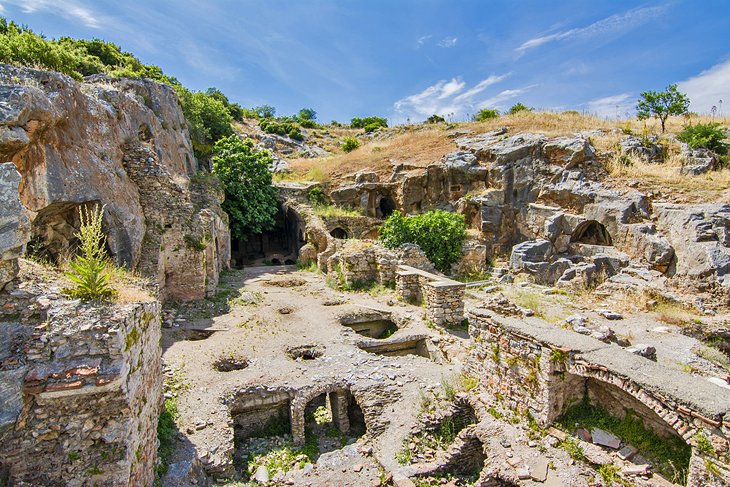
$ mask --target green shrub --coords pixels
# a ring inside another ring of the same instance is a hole
[[[398,211],[393,212],[380,229],[380,239],[387,248],[396,248],[405,243],[414,243],[418,245],[437,269],[443,272],[448,272],[453,264],[459,260],[462,254],[462,246],[466,236],[466,225],[463,215],[441,210],[434,210],[420,215],[406,216]]]
[[[74,283],[74,287],[65,291],[71,296],[85,300],[100,300],[112,298],[116,293],[109,283],[110,275],[106,269],[107,265],[107,257],[105,249],[106,237],[102,230],[102,224],[104,207],[97,206],[93,209],[81,207],[79,213],[81,225],[79,231],[74,235],[80,240],[79,253],[69,264],[72,270],[65,275]]]
[[[351,119],[351,128],[362,128],[368,131],[381,127],[386,128],[388,127],[387,120],[384,118],[372,116],[371,117],[359,118],[355,118]],[[371,130],[367,130],[368,126]]]
[[[267,105],[258,106],[253,108],[253,111],[257,114],[259,118],[273,118],[275,114],[276,110],[273,106]]]
[[[344,152],[350,152],[358,148],[360,145],[359,141],[353,136],[349,136],[344,139],[344,140],[341,147]]]
[[[473,120],[476,122],[481,122],[496,118],[500,115],[498,110],[494,109],[483,109],[473,116]]]
[[[315,110],[311,108],[302,108],[299,112],[298,117],[301,123],[301,121],[309,120],[307,121],[313,121],[317,119],[317,114]]]
[[[242,141],[235,134],[217,141],[213,148],[213,171],[221,181],[225,194],[225,198],[222,207],[229,216],[231,233],[235,238],[246,239],[252,235],[260,233],[271,228],[274,223],[274,216],[278,210],[276,191],[272,184],[272,175],[268,168],[273,161],[268,151],[256,151],[250,139]]]
[[[204,92],[192,92],[181,86],[177,86],[176,90],[178,94],[183,112],[187,121],[191,139],[195,153],[199,157],[206,157],[210,154],[213,144],[221,138],[231,135],[233,131],[231,124],[232,118],[226,105],[216,96],[209,95]]]
[[[315,206],[323,206],[327,204],[327,199],[325,194],[319,186],[315,186],[309,190],[307,197],[310,203]]]
[[[693,149],[701,148],[708,149],[719,154],[726,154],[729,148],[728,144],[723,141],[727,138],[724,128],[718,123],[698,123],[698,124],[685,126],[682,131],[677,134],[677,139],[688,144],[689,147]]]
[[[527,111],[532,111],[533,109],[521,103],[517,103],[511,107],[508,112],[508,114],[512,115],[520,112]]]
[[[287,137],[297,140],[303,140],[303,136],[298,125],[287,118],[276,119],[264,118],[259,123],[259,127],[265,132]]]
[[[369,133],[379,130],[382,126],[381,124],[377,123],[371,123],[369,124],[368,124],[363,128],[364,132]]]
[[[425,123],[428,124],[444,123],[445,121],[444,117],[442,117],[436,114],[432,115],[426,119]]]
[[[320,128],[320,127],[314,120],[304,119],[300,119],[299,124],[302,128],[306,128],[313,129]]]

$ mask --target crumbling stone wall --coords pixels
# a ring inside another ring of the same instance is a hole
[[[474,349],[467,364],[467,370],[480,378],[480,387],[490,393],[484,397],[501,397],[512,410],[528,410],[541,425],[546,426],[556,420],[570,405],[586,397],[621,417],[629,410],[658,434],[679,436],[693,448],[688,485],[704,485],[711,475],[707,468],[707,462],[696,462],[697,457],[709,460],[721,473],[720,478],[729,478],[730,470],[726,454],[730,446],[730,419],[719,395],[723,390],[711,390],[711,386],[699,383],[691,398],[679,397],[683,390],[658,390],[658,385],[642,386],[637,379],[609,368],[617,353],[627,354],[619,361],[644,360],[614,347],[605,350],[600,346],[591,346],[585,337],[575,339],[576,351],[561,343],[570,332],[559,330],[547,333],[539,329],[530,334],[527,327],[516,329],[494,322],[484,310],[476,309],[469,312],[470,332],[474,341]],[[704,435],[713,446],[714,452],[708,452],[698,448],[698,435]],[[663,372],[653,370],[641,376],[656,377]],[[647,367],[661,367],[647,360]],[[662,375],[668,375],[679,372],[667,370]]]
[[[156,280],[162,301],[171,300],[196,300],[211,296],[215,293],[220,272],[230,266],[230,236],[227,216],[220,207],[223,197],[222,191],[206,184],[205,175],[195,178],[193,183],[176,181],[166,168],[160,163],[158,155],[145,144],[127,146],[123,158],[124,166],[130,178],[138,186],[140,199],[147,227],[143,241],[139,269],[142,273]]]
[[[426,308],[426,319],[439,326],[447,326],[457,324],[464,320],[464,300],[465,284],[406,265],[399,265],[396,274],[396,293],[406,301],[419,302],[422,298]]]
[[[51,304],[47,297],[40,296],[47,320],[42,322],[6,324],[0,330],[3,341],[22,342],[18,348],[3,350],[0,395],[3,411],[0,427],[0,462],[8,471],[12,485],[81,486],[103,485],[126,486],[152,485],[156,455],[156,427],[161,405],[162,391],[159,303],[155,301],[102,307],[55,299]]]

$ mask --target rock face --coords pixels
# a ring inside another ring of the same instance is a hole
[[[218,196],[205,195],[206,189],[190,184],[198,169],[177,95],[172,88],[149,80],[117,79],[96,75],[79,84],[63,74],[0,65],[0,160],[12,161],[22,177],[20,199],[32,214],[33,250],[55,260],[73,251],[79,206],[99,203],[105,205],[104,229],[108,236],[108,250],[119,264],[140,269],[157,280],[164,298],[187,299],[204,297],[216,284],[218,271],[228,265],[229,246],[226,215],[221,211]]]
[[[17,275],[18,269],[17,259],[21,256],[24,248],[30,237],[30,226],[28,217],[25,209],[19,200],[18,189],[20,182],[20,176],[13,165],[9,163],[2,163],[0,167],[0,291]]]

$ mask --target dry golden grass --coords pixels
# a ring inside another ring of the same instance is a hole
[[[392,169],[391,161],[410,164],[422,167],[438,161],[446,154],[455,150],[456,146],[443,128],[432,128],[432,129],[409,132],[405,131],[390,138],[376,138],[370,141],[361,141],[362,146],[349,153],[342,153],[322,158],[312,159],[294,159],[289,161],[292,173],[285,177],[289,180],[303,179],[322,181],[367,169],[382,174],[389,174]]]

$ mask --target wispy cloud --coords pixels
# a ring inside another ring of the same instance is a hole
[[[492,97],[482,101],[477,106],[478,109],[487,108],[497,108],[501,110],[504,108],[504,103],[517,97],[529,91],[537,85],[531,85],[526,87],[517,89],[510,89],[504,90]]]
[[[693,77],[679,83],[678,86],[679,90],[687,94],[691,103],[690,107],[692,111],[700,113],[710,113],[713,106],[717,107],[718,111],[723,115],[730,113],[730,59],[708,69]]]
[[[416,41],[416,47],[418,48],[422,47],[425,43],[433,37],[432,35],[426,35],[419,37]]]
[[[105,18],[82,4],[74,0],[67,0],[62,2],[58,0],[3,0],[0,4],[0,13],[4,12],[5,5],[16,5],[25,13],[33,14],[39,12],[45,12],[61,16],[66,19],[79,21],[88,27],[97,29],[102,28],[105,23]]]
[[[629,29],[635,27],[655,18],[666,10],[667,6],[658,6],[654,7],[646,7],[633,9],[623,13],[610,16],[584,27],[575,28],[529,39],[514,50],[519,54],[524,54],[527,50],[535,48],[551,42],[563,40],[578,37],[587,37]]]
[[[455,77],[450,80],[442,80],[428,87],[419,93],[402,98],[394,103],[394,109],[403,117],[425,117],[435,114],[443,116],[449,115],[457,118],[476,108],[484,106],[485,101],[479,101],[477,97],[489,87],[504,80],[510,73],[502,75],[493,75],[485,79],[468,89],[466,83],[459,77]]]
[[[620,118],[626,116],[627,111],[630,115],[635,109],[635,97],[630,93],[622,93],[588,101],[585,105],[588,112],[601,117],[614,118]]]
[[[438,47],[447,48],[452,48],[456,46],[458,39],[457,37],[449,37],[447,36],[440,40],[437,44]]]

